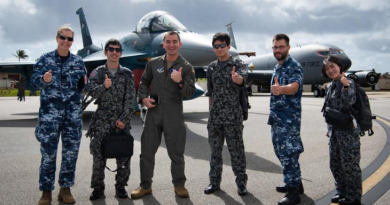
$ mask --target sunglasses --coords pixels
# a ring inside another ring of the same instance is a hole
[[[74,40],[73,37],[67,37],[63,36],[60,34],[58,34],[58,37],[62,40],[69,40],[67,41],[72,42]]]
[[[226,44],[215,44],[213,45],[214,49],[223,48],[224,48],[228,45]]]
[[[122,49],[120,48],[109,47],[105,50],[111,52],[117,51],[115,52],[117,53],[121,53],[122,51]]]

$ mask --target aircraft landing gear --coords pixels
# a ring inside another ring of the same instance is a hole
[[[326,93],[326,90],[319,85],[312,85],[312,90],[315,98],[316,97],[324,97]]]

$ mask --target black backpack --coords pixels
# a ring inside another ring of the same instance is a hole
[[[249,103],[249,101],[247,87],[244,85],[241,89],[239,95],[240,104],[243,112],[243,119],[245,122],[248,118],[248,109],[252,108],[251,107]]]
[[[368,135],[371,136],[374,134],[372,127],[373,123],[372,122],[373,119],[376,119],[376,116],[372,116],[372,112],[371,112],[369,100],[367,95],[363,88],[362,88],[358,85],[356,85],[356,101],[352,106],[352,111],[353,115],[357,121],[361,131],[359,136],[364,136],[366,131],[368,131]]]

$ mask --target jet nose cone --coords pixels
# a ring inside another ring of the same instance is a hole
[[[345,69],[346,72],[351,66],[352,64],[352,61],[347,57],[349,56],[343,55],[341,56],[339,56],[339,58]]]

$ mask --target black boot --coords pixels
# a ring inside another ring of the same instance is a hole
[[[286,185],[284,186],[277,186],[276,189],[277,192],[285,193],[287,192],[287,188]],[[305,193],[304,192],[304,188],[302,182],[301,182],[298,187],[300,195],[301,194]]]
[[[91,195],[90,196],[90,200],[96,200],[102,197],[104,197],[104,188],[94,188],[94,189]]]
[[[353,200],[349,200],[345,198],[339,200],[339,205],[361,205],[361,201],[357,199]]]
[[[299,204],[301,201],[299,194],[298,187],[291,187],[293,188],[288,187],[287,189],[287,193],[284,198],[279,201],[278,204],[279,205],[292,205]]]
[[[119,199],[120,198],[124,199],[129,197],[127,191],[126,191],[124,186],[120,185],[116,185],[115,188],[116,186],[116,195]]]

